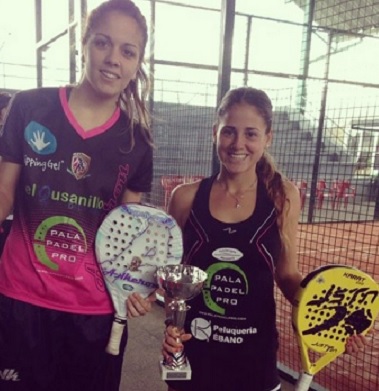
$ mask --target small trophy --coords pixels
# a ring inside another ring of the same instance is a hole
[[[190,308],[185,301],[192,299],[200,293],[207,278],[207,273],[197,267],[189,265],[168,265],[163,267],[159,267],[157,271],[158,286],[165,290],[167,298],[171,300],[169,306],[172,316],[172,325],[180,330],[183,329],[186,315],[186,313]],[[172,361],[170,364],[161,358],[160,365],[162,380],[191,380],[191,366],[183,351],[172,354]]]

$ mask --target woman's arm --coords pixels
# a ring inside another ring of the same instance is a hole
[[[285,239],[282,245],[282,250],[280,258],[276,268],[275,276],[277,284],[287,299],[292,302],[299,287],[302,277],[302,276],[298,269],[297,246],[298,222],[300,217],[301,207],[299,192],[295,185],[287,180],[284,184],[286,199],[283,213],[281,217],[282,221],[282,235]]]
[[[122,197],[122,203],[133,202],[137,203],[141,202],[142,197],[142,193],[140,192],[135,192],[129,189],[126,189]]]
[[[21,169],[21,165],[2,160],[0,160],[0,225],[12,212],[17,184],[20,176]]]

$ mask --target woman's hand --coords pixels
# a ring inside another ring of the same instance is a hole
[[[360,334],[358,335],[353,335],[347,338],[346,343],[345,353],[351,355],[355,355],[359,352],[363,351],[366,345],[368,345],[368,341],[366,337],[364,335]]]
[[[128,298],[126,302],[127,312],[128,319],[129,318],[133,318],[146,315],[151,309],[151,303],[156,300],[155,292],[146,298],[143,298],[140,294],[136,293],[132,293]]]
[[[185,334],[184,330],[180,330],[176,327],[169,325],[166,329],[164,334],[164,338],[162,346],[162,354],[164,357],[165,361],[169,363],[172,362],[172,354],[178,353],[182,351],[184,347],[182,343],[189,340],[193,336],[190,334]]]

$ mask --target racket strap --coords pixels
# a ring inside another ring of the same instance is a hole
[[[122,325],[126,325],[127,321],[128,320],[120,318],[116,316],[115,316],[113,320],[114,322],[119,324]]]

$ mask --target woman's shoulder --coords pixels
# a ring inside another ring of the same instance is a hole
[[[198,180],[190,183],[184,183],[179,185],[175,187],[172,193],[172,198],[176,198],[179,203],[179,201],[184,202],[189,201],[192,203],[197,191],[198,191],[201,181],[202,180]]]
[[[187,219],[191,210],[193,202],[200,185],[201,179],[191,183],[187,183],[179,185],[173,190],[170,201],[169,206],[169,213],[174,216],[180,226],[184,227],[185,222]]]
[[[283,187],[286,199],[289,203],[290,210],[297,216],[300,212],[301,206],[301,200],[299,190],[297,186],[291,181],[288,179],[284,179],[283,182]]]
[[[15,93],[15,96],[23,98],[32,98],[46,96],[50,96],[52,95],[57,96],[59,92],[59,88],[57,87],[39,87],[41,88],[36,88],[24,90],[21,90]]]
[[[283,182],[283,188],[285,193],[288,198],[291,198],[295,196],[298,197],[299,195],[299,190],[297,186],[290,180],[286,178],[284,178],[282,184]]]
[[[131,121],[126,111],[123,108],[120,112],[119,120],[123,129],[133,130],[133,136],[138,143],[146,144],[150,150],[154,148],[154,142],[151,130],[148,126],[143,124],[139,122],[134,119]]]
[[[23,107],[43,107],[53,102],[59,102],[59,88],[53,87],[40,87],[42,88],[29,89],[25,90],[21,90],[15,93],[12,101],[12,105],[20,105]]]

